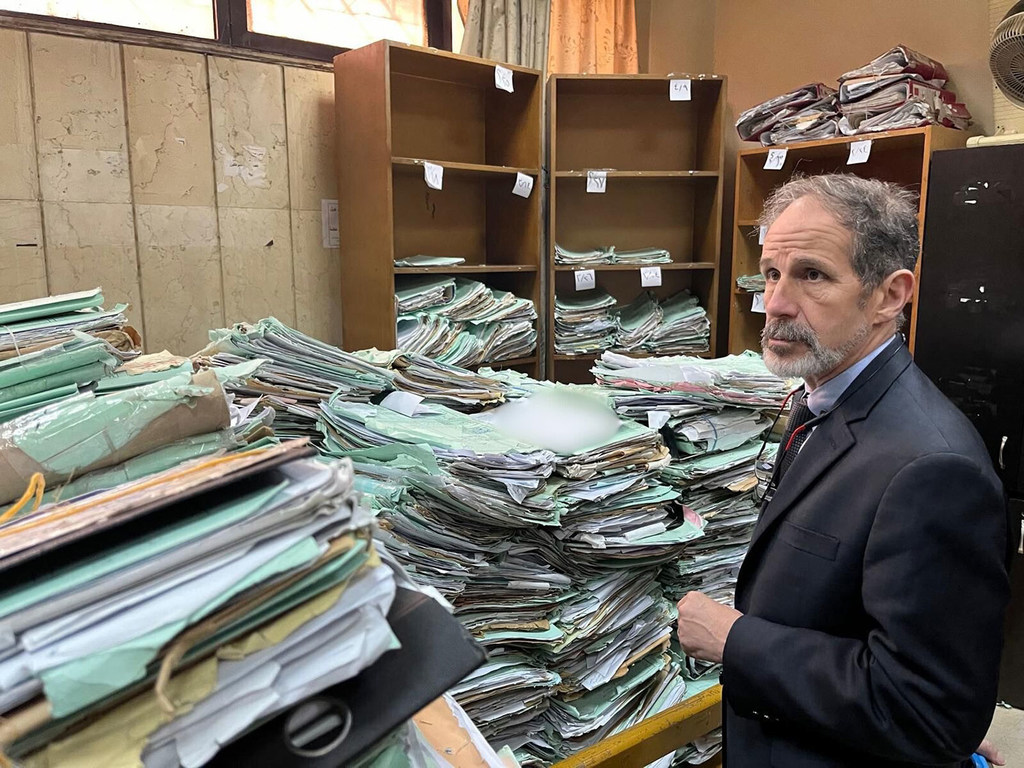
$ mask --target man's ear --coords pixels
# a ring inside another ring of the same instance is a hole
[[[874,324],[878,325],[896,320],[901,313],[906,304],[912,300],[916,282],[913,271],[902,269],[892,273],[884,279],[882,283],[875,291],[878,302],[875,311]]]

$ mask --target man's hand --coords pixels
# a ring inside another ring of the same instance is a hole
[[[1004,757],[993,743],[986,738],[977,749],[976,752],[987,760],[992,764],[998,766],[1002,766],[1006,765]]]
[[[722,661],[727,637],[735,621],[742,615],[739,611],[719,603],[700,592],[689,592],[678,602],[678,634],[680,643],[686,654],[694,658],[718,663]]]

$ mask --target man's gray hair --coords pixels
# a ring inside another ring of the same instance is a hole
[[[900,269],[914,270],[919,251],[918,220],[918,196],[895,184],[872,179],[864,179],[848,173],[795,177],[775,190],[766,202],[759,223],[769,227],[788,206],[805,196],[813,197],[852,233],[852,265],[865,290],[875,289],[889,275]]]

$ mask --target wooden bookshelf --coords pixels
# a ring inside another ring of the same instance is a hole
[[[722,173],[724,168],[725,78],[712,75],[675,75],[669,77],[646,75],[556,75],[549,78],[549,165],[550,169],[547,328],[548,379],[569,382],[592,382],[589,370],[598,355],[571,356],[554,353],[554,296],[575,292],[574,270],[594,268],[596,286],[616,298],[622,306],[649,289],[661,300],[687,288],[700,299],[712,323],[710,355],[714,353],[721,241]],[[576,251],[612,246],[620,250],[650,247],[669,250],[673,263],[661,265],[662,286],[648,289],[641,286],[639,265],[555,265],[554,244]],[[605,193],[587,193],[586,181],[589,170],[604,170],[607,178]],[[690,79],[691,100],[670,101],[671,79]]]
[[[382,41],[338,55],[334,60],[339,188],[339,223],[343,269],[342,296],[343,346],[350,350],[374,347],[389,349],[396,347],[395,287],[407,275],[438,274],[464,276],[532,300],[541,319],[541,239],[542,77],[539,71],[508,65],[513,74],[513,93],[495,87],[495,62],[388,41]],[[395,268],[393,261],[419,254],[462,257],[466,263],[456,267]],[[539,377],[542,345],[538,340],[538,354],[512,361],[482,363],[496,367],[513,367]],[[429,189],[424,180],[424,161],[444,167],[442,190]],[[531,177],[535,185],[528,199],[512,194],[518,172]]]
[[[963,147],[970,133],[936,125],[889,132],[740,150],[737,160],[729,322],[729,353],[737,354],[747,349],[760,351],[760,333],[764,323],[764,314],[752,313],[753,294],[736,288],[736,278],[759,272],[760,251],[758,219],[769,194],[795,174],[812,175],[840,172],[897,183],[919,194],[919,233],[923,236],[930,155],[936,150]],[[850,142],[872,139],[871,155],[866,163],[847,165]],[[783,146],[788,150],[782,170],[765,170],[764,166],[769,150]],[[917,322],[917,294],[908,309],[909,321],[905,327],[912,352]]]

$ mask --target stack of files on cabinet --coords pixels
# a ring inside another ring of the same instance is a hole
[[[663,322],[664,314],[655,297],[648,290],[638,295],[636,299],[627,305],[616,309],[614,315],[617,325],[617,333],[615,343],[616,349],[630,352],[643,349]]]
[[[615,299],[600,289],[568,295],[556,295],[555,300],[554,316],[555,324],[554,332],[555,338],[554,345],[556,354],[580,355],[597,353],[614,345],[618,331],[618,324],[612,311],[616,306]]]
[[[843,116],[839,126],[844,134],[849,135],[920,126],[934,123],[962,129],[969,127],[972,116],[964,104],[958,102],[955,94],[945,88],[949,75],[942,64],[905,46],[897,46],[860,68],[840,76],[839,102]]]
[[[705,309],[699,305],[699,301],[687,291],[682,291],[661,303],[662,321],[644,345],[645,350],[657,355],[666,355],[690,352],[704,352],[709,349],[710,333],[710,324]]]
[[[385,617],[395,593],[395,578],[374,554],[370,538],[372,517],[354,503],[351,465],[301,459],[305,447],[294,443],[213,460],[195,462],[87,499],[41,508],[33,517],[0,528],[0,567],[11,577],[0,599],[0,622],[7,645],[0,669],[0,709],[17,740],[5,750],[28,766],[60,765],[73,757],[81,765],[140,764],[148,766],[200,765],[252,724],[366,668],[398,643]]]
[[[23,355],[72,339],[75,331],[87,333],[103,340],[128,357],[138,354],[141,342],[136,331],[128,325],[124,312],[128,305],[119,304],[108,310],[103,308],[104,297],[100,288],[85,291],[46,297],[26,301],[0,305],[0,360]]]
[[[738,277],[736,281],[737,287],[744,291],[751,292],[764,292],[766,285],[764,276],[759,274],[747,275]]]
[[[760,135],[760,142],[765,146],[827,139],[839,135],[841,118],[837,92],[827,88],[825,94],[818,100],[782,118],[769,129]]]
[[[603,264],[611,264],[614,259],[614,248],[599,248],[586,251],[572,251],[565,248],[556,243],[554,247],[556,264],[572,265]]]
[[[697,298],[683,291],[659,303],[652,293],[644,291],[627,306],[617,307],[614,299],[602,291],[588,291],[567,296],[557,296],[555,308],[555,351],[560,354],[587,354],[605,350],[610,347],[628,352],[646,352],[657,354],[707,351],[710,339],[710,323]]]
[[[638,265],[671,263],[672,260],[670,252],[661,248],[646,248],[627,250],[618,250],[612,247],[613,259],[613,263],[628,265]]]
[[[763,140],[762,136],[782,121],[792,117],[807,108],[820,102],[836,92],[821,82],[806,85],[784,94],[775,97],[742,112],[736,122],[736,129],[741,140],[748,141]]]
[[[465,263],[465,258],[459,257],[449,257],[418,254],[413,256],[397,259],[393,262],[395,267],[420,267],[457,266]]]
[[[566,249],[555,243],[555,264],[582,266],[592,264],[611,264],[638,265],[672,263],[670,252],[662,248],[651,247],[647,248],[620,250],[612,246],[577,252]]]
[[[504,291],[494,290],[479,281],[431,275],[427,276],[399,276],[396,281],[397,345],[399,349],[422,354],[450,364],[464,367],[528,356],[536,349],[537,336],[535,326],[537,315],[533,302]]]

